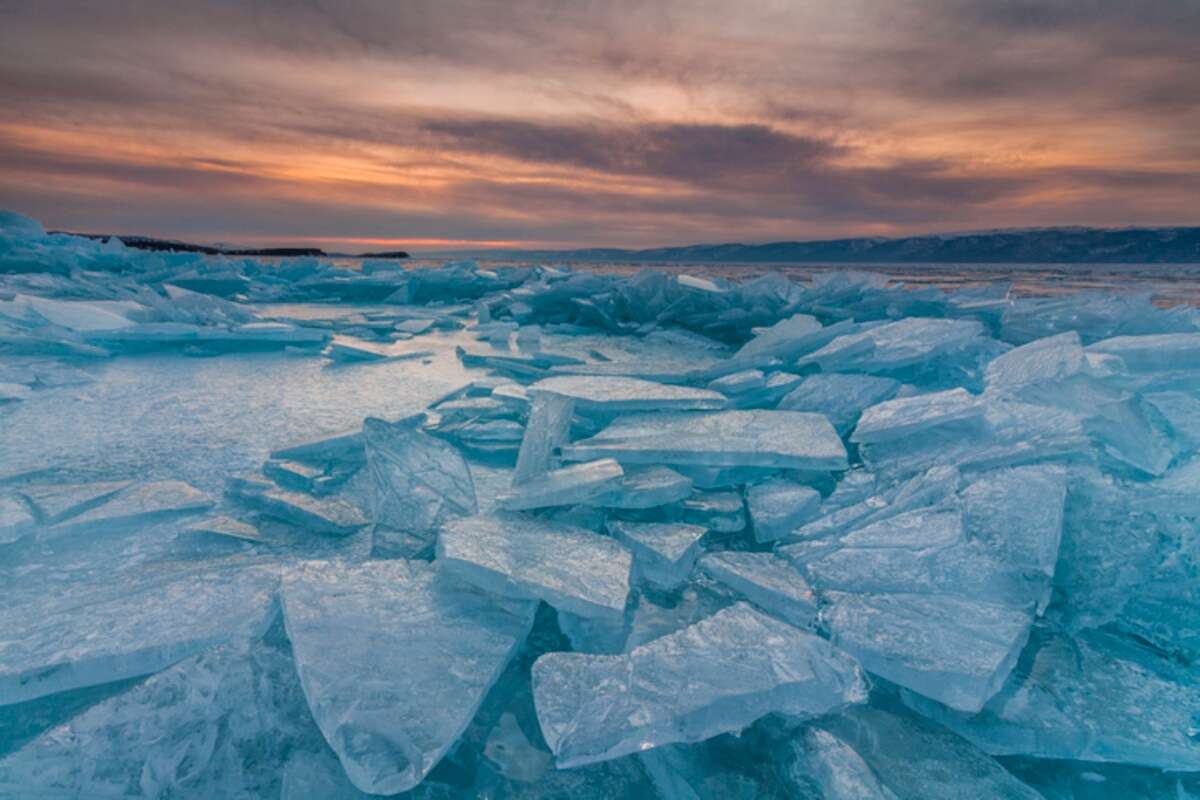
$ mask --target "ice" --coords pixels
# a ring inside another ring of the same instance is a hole
[[[904,438],[952,423],[977,420],[984,415],[984,405],[974,396],[961,387],[956,389],[889,400],[869,407],[863,411],[850,440],[860,444],[874,444]]]
[[[740,602],[680,631],[636,647],[622,656],[550,652],[533,664],[533,688],[539,724],[560,769],[578,766],[677,742],[699,741],[727,731],[737,731],[766,714],[778,712],[798,717],[814,717],[866,699],[865,680],[855,664],[820,638],[758,612],[748,605]]]
[[[784,479],[771,479],[748,487],[746,494],[746,503],[754,529],[755,538],[759,542],[771,542],[788,534],[817,515],[821,500],[820,493],[810,487]]]
[[[432,355],[433,351],[414,349],[401,343],[385,345],[338,336],[330,342],[326,355],[334,361],[350,363],[361,361],[389,361],[424,358]]]
[[[707,554],[700,559],[700,567],[705,573],[769,613],[798,627],[813,629],[816,623],[817,607],[815,596],[802,574],[788,562],[770,553],[727,551]]]
[[[510,510],[526,510],[588,502],[609,494],[621,484],[624,473],[619,463],[613,459],[601,459],[596,461],[582,462],[546,472],[537,477],[516,485],[511,492],[498,498],[498,506]]]
[[[38,522],[37,518],[27,502],[21,497],[15,494],[0,494],[0,545],[11,544],[34,532]]]
[[[906,702],[995,755],[1022,754],[1040,757],[1122,762],[1184,772],[1200,770],[1200,742],[1197,738],[1197,720],[1200,716],[1200,692],[1196,692],[1195,667],[1183,666],[1129,639],[1101,631],[1087,631],[1073,638],[1038,630],[1007,685],[975,716],[962,715],[919,697],[906,696]]]
[[[498,595],[544,600],[555,608],[583,617],[597,617],[615,621],[623,614],[628,593],[632,556],[626,548],[613,540],[579,528],[549,523],[517,512],[454,519],[443,526],[437,542],[437,557],[447,571]]]
[[[344,461],[354,463],[362,463],[365,459],[365,452],[362,431],[358,429],[352,431],[316,438],[309,441],[274,450],[269,454],[273,460],[293,460],[311,464],[325,465],[330,462]]]
[[[259,530],[252,525],[234,518],[225,516],[213,516],[195,521],[184,531],[189,534],[214,536],[252,542],[260,542],[266,539]]]
[[[368,524],[368,519],[357,506],[341,498],[318,499],[306,494],[273,488],[260,488],[249,491],[234,491],[229,495],[240,505],[302,529],[329,536],[348,536]]]
[[[806,377],[801,384],[787,394],[779,403],[778,408],[784,410],[803,411],[824,414],[843,436],[853,429],[864,409],[891,399],[901,386],[898,382],[889,378],[866,375],[831,373],[821,373]]]
[[[0,628],[6,635],[0,643],[0,705],[18,703],[53,693],[155,672],[208,647],[228,641],[262,635],[276,612],[277,570],[264,567],[199,567],[187,570],[132,572],[109,587],[79,587],[68,603],[10,605],[0,610]]]
[[[1189,332],[1134,336],[1117,336],[1096,342],[1088,346],[1087,352],[1119,357],[1126,368],[1138,372],[1161,370],[1192,370],[1200,368],[1200,333]]]
[[[216,647],[190,657],[136,685],[102,701],[43,734],[0,761],[0,796],[21,797],[121,798],[125,797],[252,798],[276,783],[284,752],[314,747],[321,738],[307,712],[286,641],[282,645],[242,641]]]
[[[1018,609],[949,595],[891,593],[863,594],[825,592],[820,617],[835,645],[856,658],[867,671],[952,707],[969,712],[977,711],[998,691],[1013,668],[1029,634],[1030,615]]]
[[[310,562],[286,573],[283,590],[284,617],[304,692],[319,727],[355,786],[363,792],[391,795],[417,786],[455,743],[531,628],[534,603],[494,597],[449,579],[438,565],[397,560],[351,565]]]
[[[455,516],[476,514],[478,510],[476,489],[471,472],[464,458],[453,445],[424,433],[411,421],[392,424],[379,419],[369,418],[364,421],[363,432],[372,489],[373,522],[377,525],[414,535],[431,542],[439,526]]]
[[[1041,800],[1042,795],[1005,770],[999,763],[956,735],[900,709],[888,709],[854,706],[835,716],[828,717],[806,731],[801,741],[794,744],[802,769],[814,776],[826,800],[976,800]]]
[[[125,489],[131,485],[131,481],[109,481],[85,484],[29,484],[21,486],[19,491],[34,508],[41,523],[51,525],[56,524],[76,515],[99,506],[113,497],[116,493]]]
[[[665,466],[627,467],[619,483],[611,489],[598,496],[585,501],[587,504],[622,509],[646,509],[674,503],[691,495],[693,485],[691,479]]]
[[[839,470],[847,467],[845,449],[833,428],[823,416],[791,411],[735,411],[706,412],[672,412],[660,414],[638,414],[619,417],[594,437],[575,442],[562,448],[564,458],[575,461],[612,457],[626,464],[653,464],[660,463],[720,467],[753,466],[817,470]]]
[[[638,575],[659,588],[670,588],[678,585],[687,579],[701,550],[700,543],[707,531],[705,527],[683,523],[644,523],[615,520],[608,523],[608,531],[618,540],[625,544],[634,555],[634,567]]]
[[[148,525],[201,512],[211,508],[215,502],[213,498],[182,481],[169,480],[134,484],[118,491],[99,505],[72,516],[55,526],[45,529],[42,535],[47,539],[69,536],[89,535]]]
[[[1071,267],[1066,285],[1030,271],[1016,287],[940,269],[913,284],[897,273],[789,269],[743,280],[744,270],[688,266],[691,276],[599,266],[344,264],[316,258],[260,260],[148,251],[56,233],[20,216],[0,213],[0,398],[0,698],[0,796],[367,797],[366,789],[430,797],[911,798],[1200,796],[1195,672],[1200,662],[1200,332],[1200,311],[1156,306],[1150,292],[1073,292],[1091,267]],[[275,609],[279,573],[312,604],[293,653]]]
[[[557,376],[539,380],[527,389],[533,396],[540,392],[557,394],[574,400],[576,408],[583,412],[625,413],[648,411],[716,410],[724,407],[726,399],[720,392],[653,382],[632,377],[614,376]]]

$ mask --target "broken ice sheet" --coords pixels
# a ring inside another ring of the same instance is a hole
[[[584,617],[598,617],[617,621],[625,611],[632,557],[625,547],[611,539],[580,528],[546,522],[525,514],[502,512],[494,514],[455,519],[443,526],[437,541],[437,558],[445,570],[488,591],[502,595],[544,600],[555,608]]]
[[[306,494],[277,488],[263,487],[251,487],[247,490],[239,490],[240,485],[231,482],[227,489],[227,496],[249,509],[302,529],[330,536],[348,536],[368,524],[368,519],[357,506],[341,498],[330,498],[318,499]]]
[[[475,484],[466,461],[454,445],[425,433],[409,422],[389,423],[379,419],[369,418],[364,421],[363,432],[371,481],[374,524],[432,539],[439,526],[453,516],[475,514],[478,509]]]
[[[816,622],[817,602],[812,590],[803,576],[792,564],[770,553],[725,551],[707,554],[699,561],[700,568],[714,579],[774,616],[799,627],[813,629]]]
[[[655,382],[632,377],[616,376],[555,376],[538,381],[528,388],[531,395],[541,392],[552,393],[574,399],[576,408],[584,412],[627,413],[646,411],[716,410],[725,406],[726,399],[720,392]]]
[[[810,412],[824,414],[842,435],[848,433],[854,426],[863,410],[892,398],[900,388],[900,384],[893,379],[859,374],[821,373],[806,377],[801,384],[787,394],[778,404],[778,409]]]
[[[510,510],[525,510],[582,503],[595,500],[610,493],[620,486],[624,473],[619,463],[613,459],[602,459],[595,461],[582,462],[546,472],[516,485],[509,492],[498,498],[498,506]]]
[[[826,800],[976,800],[1040,800],[1042,796],[964,739],[905,710],[855,706],[821,720],[792,744],[801,771],[813,775]]]
[[[608,530],[616,539],[628,546],[634,555],[635,569],[640,576],[658,587],[669,588],[676,586],[686,580],[700,551],[701,540],[707,531],[703,526],[680,523],[644,523],[613,520],[608,523]]]
[[[216,504],[213,498],[182,481],[167,480],[134,484],[111,494],[102,493],[103,501],[51,528],[46,529],[42,535],[47,539],[110,532],[154,524],[201,512]],[[79,488],[84,497],[93,489]]]
[[[394,794],[417,786],[458,739],[531,627],[536,603],[499,598],[448,578],[438,564],[392,560],[352,565],[312,562],[285,573],[283,593],[284,616],[304,691],[320,729],[357,789],[375,794]]]
[[[619,417],[595,436],[562,447],[564,458],[575,461],[609,457],[631,464],[675,464],[705,466],[753,466],[821,470],[844,470],[847,465],[845,448],[833,428],[823,416],[799,412],[766,410],[736,410],[715,412],[672,412],[660,414],[637,414]]]
[[[287,751],[324,745],[307,709],[286,641],[234,641],[190,657],[103,701],[56,727],[47,731],[0,761],[0,795],[18,797],[54,796],[88,798],[148,797],[255,798],[276,780]]]
[[[692,480],[665,466],[648,466],[625,468],[620,482],[602,494],[585,501],[589,505],[623,509],[647,509],[676,502],[689,496],[692,491]]]
[[[1197,737],[1197,721],[1200,717],[1200,692],[1196,691],[1196,669],[1171,660],[1129,638],[1099,630],[1085,631],[1073,638],[1039,628],[1005,687],[976,714],[969,716],[906,693],[905,702],[995,755],[1021,754],[1039,757],[1119,762],[1185,772],[1200,771],[1200,741]]]
[[[747,487],[746,500],[756,539],[759,543],[773,541],[790,533],[817,515],[821,500],[820,493],[810,487],[795,482],[782,479],[772,479]]]
[[[278,571],[269,567],[201,566],[182,571],[132,569],[119,574],[109,586],[76,587],[70,600],[39,605],[36,601],[0,608],[0,629],[7,633],[0,645],[0,705],[16,703],[60,691],[103,683],[157,671],[207,647],[234,639],[261,635],[275,614]]]
[[[933,428],[953,423],[981,419],[984,412],[984,406],[978,399],[961,387],[946,391],[901,398],[884,402],[868,407],[863,411],[850,440],[862,444],[879,443],[909,437]]]
[[[816,636],[760,613],[740,602],[682,630],[633,648],[623,655],[593,655],[559,652],[542,656],[533,665],[533,686],[539,724],[560,769],[601,761],[671,743],[699,741],[724,732],[740,730],[767,713],[780,712],[800,717],[814,717],[866,698],[866,681],[853,661]]]

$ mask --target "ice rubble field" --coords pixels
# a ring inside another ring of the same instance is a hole
[[[4,213],[0,230],[0,797],[349,798],[364,796],[586,798],[1175,798],[1200,797],[1200,543],[1200,313],[1153,308],[1144,296],[1105,294],[1011,300],[1002,286],[953,293],[892,287],[873,274],[829,274],[803,286],[774,275],[739,283],[645,272],[632,277],[458,264],[423,271],[370,262],[359,273],[304,259],[270,264],[138,251],[44,232],[35,221]]]

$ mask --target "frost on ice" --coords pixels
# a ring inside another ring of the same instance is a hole
[[[584,797],[899,799],[1200,797],[1200,537],[1200,313],[1117,292],[1014,297],[1000,284],[954,290],[894,285],[881,273],[818,271],[802,282],[775,273],[745,280],[645,271],[632,275],[458,262],[430,269],[374,260],[352,270],[310,258],[271,262],[150,251],[59,234],[5,212],[0,232],[0,795],[18,797]]]

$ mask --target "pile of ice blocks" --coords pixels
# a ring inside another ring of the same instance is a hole
[[[1200,798],[1200,314],[1157,308],[1134,294],[1012,298],[1004,286],[945,292],[890,285],[879,274],[829,273],[803,286],[776,274],[741,282],[650,272],[624,277],[545,267],[483,269],[469,262],[409,271],[392,264],[350,271],[303,258],[274,264],[137,251],[42,231],[34,221],[0,215],[0,437],[6,413],[36,413],[40,394],[95,378],[80,365],[152,349],[204,356],[265,347],[327,356],[337,370],[420,369],[425,353],[452,345],[472,379],[431,406],[265,452],[261,473],[229,475],[221,497],[176,480],[73,480],[45,464],[0,463],[0,796],[109,798],[592,797],[902,799]],[[342,304],[344,311],[302,323],[254,309],[266,302]]]

